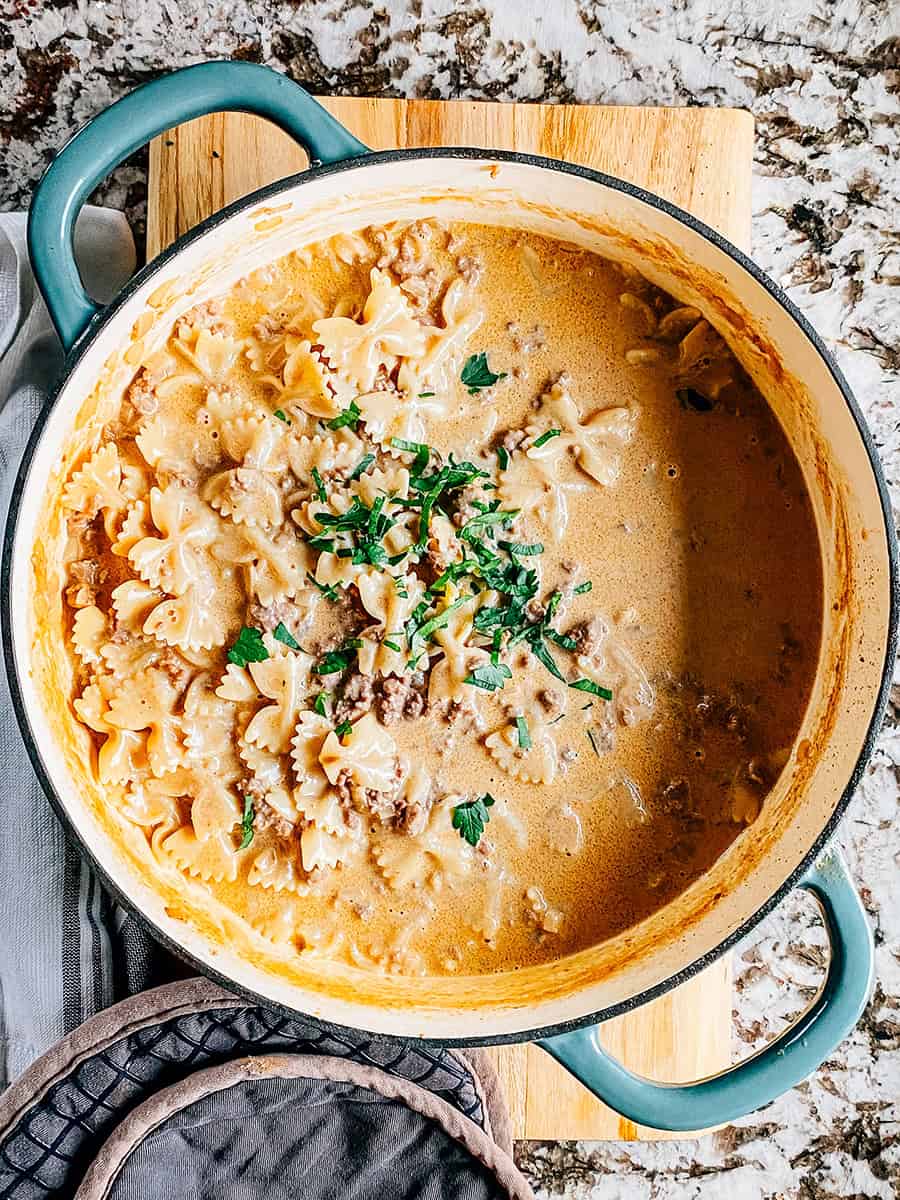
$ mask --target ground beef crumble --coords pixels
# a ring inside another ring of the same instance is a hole
[[[388,676],[382,680],[375,704],[377,716],[386,727],[406,720],[416,719],[424,713],[426,706],[424,677],[420,671],[400,676]]]

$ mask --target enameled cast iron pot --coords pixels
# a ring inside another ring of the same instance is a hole
[[[68,354],[64,374],[44,410],[25,454],[10,510],[3,559],[4,646],[16,710],[36,770],[56,809],[113,891],[168,945],[223,982],[265,1001],[336,1023],[394,1036],[460,1043],[536,1039],[610,1106],[638,1123],[673,1130],[696,1129],[732,1119],[774,1098],[815,1069],[856,1023],[870,992],[874,953],[867,921],[840,857],[827,843],[864,767],[882,715],[896,649],[895,544],[887,493],[872,440],[846,383],[815,333],[780,290],[739,251],[688,214],[628,184],[581,167],[523,154],[448,148],[371,153],[293,82],[264,68],[242,63],[210,63],[186,69],[137,89],[83,128],[56,157],[37,190],[30,215],[30,248],[37,280]],[[56,562],[64,533],[57,500],[65,472],[112,413],[110,406],[145,354],[161,344],[176,315],[296,246],[335,232],[425,214],[511,225],[566,239],[635,266],[666,290],[703,310],[730,344],[778,414],[803,468],[815,511],[825,572],[824,632],[814,692],[791,758],[760,816],[704,877],[663,910],[609,942],[546,966],[478,979],[379,979],[319,962],[287,963],[260,938],[245,951],[186,895],[160,895],[138,853],[113,836],[68,706],[72,680],[61,648],[62,612]],[[660,1086],[635,1077],[601,1051],[596,1025],[676,985],[721,955],[795,886],[811,892],[823,908],[832,944],[825,987],[804,1017],[759,1054],[715,1078],[683,1086]],[[218,110],[244,110],[273,121],[307,149],[313,168],[261,190],[210,218],[140,271],[114,302],[99,312],[82,287],[71,249],[75,217],[90,192],[118,162],[153,136],[186,120]]]

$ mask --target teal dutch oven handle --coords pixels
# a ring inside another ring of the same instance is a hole
[[[239,61],[215,61],[188,67],[140,86],[105,110],[73,136],[51,162],[35,193],[29,214],[28,243],[34,274],[65,349],[69,350],[99,309],[85,291],[73,255],[73,234],[77,214],[93,190],[121,161],[157,135],[181,123],[217,111],[243,111],[271,120],[303,146],[313,164],[330,163],[368,153],[366,148],[304,90],[284,76],[268,68]]]
[[[849,1034],[863,1012],[872,988],[874,968],[874,943],[865,912],[840,854],[832,848],[803,877],[797,885],[812,894],[822,906],[830,938],[831,956],[825,983],[813,1004],[792,1027],[752,1056],[719,1075],[684,1085],[659,1084],[635,1075],[605,1053],[598,1041],[599,1026],[584,1028],[542,1040],[539,1044],[607,1105],[635,1123],[660,1130],[693,1131],[724,1124],[764,1106],[810,1075]]]

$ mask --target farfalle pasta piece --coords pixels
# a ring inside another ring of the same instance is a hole
[[[397,752],[396,742],[370,711],[353,724],[349,732],[341,740],[333,730],[325,738],[319,756],[319,762],[330,783],[335,784],[342,773],[346,772],[355,786],[383,792],[390,791],[396,782]]]
[[[431,388],[443,397],[456,388],[470,337],[481,326],[485,315],[483,309],[474,304],[464,281],[458,278],[450,284],[444,296],[441,307],[443,327],[428,326],[426,330],[427,339],[424,353],[416,359],[407,358],[401,366],[398,376],[398,387],[406,393],[415,394]]]
[[[567,494],[572,485],[561,480],[556,469],[558,464],[556,460],[537,460],[517,452],[512,455],[508,466],[500,472],[498,494],[505,509],[515,509],[537,515],[559,540],[565,535],[569,520]]]
[[[583,423],[576,404],[564,382],[557,382],[543,395],[540,416],[548,422],[547,429],[560,429],[561,433],[538,446],[533,441],[525,454],[533,461],[546,461],[556,464],[563,453],[569,450],[582,470],[603,486],[610,486],[616,482],[621,470],[622,450],[632,439],[636,425],[636,415],[633,409],[624,406],[601,409]]]
[[[270,656],[266,661],[249,664],[249,672],[260,693],[275,702],[261,708],[251,720],[244,734],[246,740],[278,754],[288,752],[299,714],[304,704],[312,662],[309,656],[301,652],[289,652]]]
[[[202,379],[211,384],[217,384],[227,379],[232,371],[241,349],[241,343],[227,334],[195,326],[186,331],[182,325],[184,336],[173,339],[171,344],[173,349],[191,364]]]
[[[118,691],[110,700],[104,719],[109,726],[128,732],[146,731],[146,749],[151,772],[160,777],[174,770],[181,762],[183,753],[180,736],[180,720],[174,711],[179,692],[165,672],[151,667],[129,679],[127,687]]]
[[[142,628],[144,633],[168,645],[190,651],[209,649],[222,643],[224,633],[214,601],[214,592],[209,580],[204,578],[202,582],[187,588],[183,594],[161,600],[148,615]]]
[[[86,664],[95,665],[102,662],[101,648],[107,639],[108,633],[106,614],[94,604],[77,610],[74,616],[72,632],[72,644],[81,661]]]
[[[527,782],[548,785],[554,782],[557,772],[558,759],[555,741],[545,727],[533,726],[529,729],[530,745],[526,748],[520,747],[518,727],[514,724],[508,724],[485,739],[485,746],[496,763],[512,777]]]
[[[417,576],[411,574],[395,577],[371,568],[356,577],[361,602],[368,613],[380,623],[381,629],[376,636],[363,635],[361,639],[365,644],[359,651],[360,669],[368,675],[380,671],[385,675],[392,673],[403,674],[407,656],[404,649],[406,636],[404,631],[412,613],[424,595],[424,586]]]
[[[452,826],[452,809],[461,800],[461,796],[446,796],[440,804],[434,805],[426,828],[417,836],[392,832],[379,835],[372,852],[381,873],[392,888],[399,890],[430,884],[435,887],[464,878],[471,870],[474,858],[472,849]]]
[[[418,443],[426,438],[428,419],[442,419],[447,416],[449,409],[447,397],[434,394],[411,392],[403,393],[393,389],[367,391],[357,396],[355,403],[359,409],[368,435],[384,449],[389,450],[393,439],[401,439]]]
[[[196,495],[185,488],[170,484],[166,489],[153,488],[150,493],[150,512],[155,526],[161,536],[144,537],[133,545],[128,555],[129,561],[144,581],[174,595],[181,595],[198,583],[205,564],[202,551],[216,537],[217,527],[215,517]]]
[[[150,518],[148,503],[143,498],[132,503],[128,508],[117,535],[111,546],[112,553],[118,557],[127,558],[132,548],[142,539],[153,535],[154,528]]]
[[[236,749],[237,719],[241,709],[216,695],[217,679],[213,672],[203,671],[194,677],[189,684],[183,700],[184,718],[184,742],[189,764],[202,768],[219,779],[231,783],[236,781],[242,772]]]
[[[146,619],[151,611],[161,599],[161,592],[140,580],[130,579],[118,585],[111,593],[112,604],[117,626],[135,634],[140,632]]]
[[[94,731],[104,735],[104,742],[98,753],[98,776],[101,783],[122,783],[133,779],[146,770],[148,765],[145,740],[141,733],[118,727],[109,720],[109,704],[114,684],[108,677],[96,681],[87,687],[73,703],[75,711],[81,721]]]
[[[332,869],[352,858],[360,849],[360,838],[347,828],[338,833],[330,832],[316,825],[309,825],[301,835],[300,842],[303,867],[308,872],[318,869]]]
[[[278,532],[272,534],[251,526],[241,526],[242,546],[234,553],[234,560],[247,569],[249,591],[266,607],[281,600],[292,599],[307,586],[306,575],[311,572],[313,556],[306,543],[288,533]]]
[[[343,430],[331,437],[301,435],[288,437],[286,447],[289,464],[295,476],[301,481],[310,481],[314,467],[322,475],[332,471],[342,471],[355,466],[363,456],[362,442],[348,430]]]
[[[268,845],[262,852],[255,854],[251,863],[247,878],[248,885],[278,892],[295,892],[303,881],[299,871],[296,856],[292,851],[286,851],[281,845]],[[280,916],[286,911],[280,906],[278,912]]]
[[[282,494],[275,483],[262,471],[253,468],[239,467],[220,472],[207,480],[203,489],[203,498],[221,515],[238,524],[252,525],[272,528],[281,525],[283,518]]]
[[[650,717],[655,709],[655,690],[643,668],[625,644],[623,637],[606,618],[597,614],[589,625],[582,643],[582,652],[577,657],[577,664],[586,677],[613,692],[612,706],[620,723],[627,726],[636,725]]]
[[[145,460],[161,480],[197,481],[201,472],[192,452],[193,448],[191,441],[171,416],[159,414],[145,424],[135,438],[136,444]]]
[[[72,477],[66,486],[63,495],[63,503],[68,509],[90,516],[103,512],[104,526],[107,537],[113,540],[116,535],[116,525],[126,501],[120,489],[121,481],[121,466],[116,444],[110,443],[97,449],[90,458]]]
[[[407,299],[386,273],[373,268],[370,275],[371,288],[359,322],[341,315],[315,321],[314,331],[323,348],[323,357],[337,374],[355,385],[360,394],[372,391],[380,369],[391,371],[399,358],[418,358],[425,351],[426,332],[413,315]]]
[[[182,871],[205,882],[233,882],[238,876],[238,858],[231,838],[224,834],[201,841],[190,827],[185,826],[169,834],[159,844],[163,855],[168,858]]]

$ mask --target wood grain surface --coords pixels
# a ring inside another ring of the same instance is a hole
[[[343,98],[328,98],[322,102],[365,143],[375,149],[435,145],[461,145],[511,149],[557,157],[596,168],[649,189],[697,215],[743,248],[749,248],[753,123],[750,114],[736,110],[565,106]],[[151,146],[147,231],[149,257],[207,216],[262,185],[305,168],[305,154],[274,126],[243,114],[220,114],[189,123],[156,139]],[[727,957],[677,989],[638,1010],[603,1025],[601,1042],[631,1069],[652,1078],[678,1083],[717,1072],[731,1061],[731,965]],[[504,1084],[516,1138],[638,1139],[672,1136],[638,1127],[611,1112],[537,1047],[520,1045],[490,1051]]]

